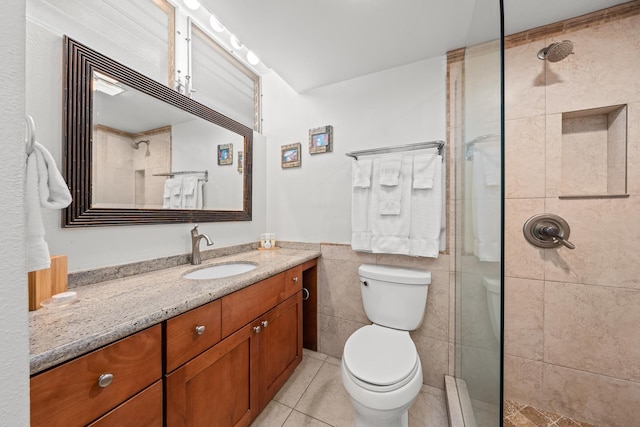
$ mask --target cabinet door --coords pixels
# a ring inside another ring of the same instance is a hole
[[[249,324],[167,376],[166,381],[167,402],[166,407],[166,426],[171,427],[183,427],[214,426],[218,427],[247,426],[258,413],[258,394],[257,383],[251,379],[257,375],[258,349],[254,325]]]
[[[263,328],[260,334],[260,391],[261,409],[265,406],[291,375],[302,359],[302,292],[300,291],[293,296],[289,298],[264,315],[262,324]]]

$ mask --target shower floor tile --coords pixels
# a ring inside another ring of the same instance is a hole
[[[545,411],[513,401],[504,400],[504,427],[598,427],[588,423],[579,421],[553,413]]]
[[[353,411],[350,399],[343,387],[340,372],[340,360],[323,354],[309,351],[305,349],[302,362],[288,381],[260,415],[253,422],[250,427],[353,427]],[[448,427],[446,404],[443,391],[432,387],[424,386],[415,402],[409,410],[410,427]]]

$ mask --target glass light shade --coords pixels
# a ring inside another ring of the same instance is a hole
[[[247,54],[247,61],[252,65],[257,65],[260,61],[258,57],[251,51],[248,51]]]
[[[217,32],[223,32],[225,29],[225,27],[212,15],[209,20],[210,24],[211,27]]]
[[[190,9],[193,10],[197,10],[200,6],[200,2],[197,0],[183,0],[185,5]]]
[[[236,36],[232,35],[231,34],[230,41],[232,46],[236,49],[241,49],[243,48],[243,44],[238,40]]]

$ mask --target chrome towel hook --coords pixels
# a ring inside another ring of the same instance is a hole
[[[35,124],[33,119],[29,114],[25,118],[26,131],[25,140],[26,150],[26,154],[29,155],[33,151],[35,140]]]

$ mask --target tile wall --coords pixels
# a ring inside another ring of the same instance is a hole
[[[640,246],[640,34],[640,1],[633,1],[597,14],[595,19],[578,18],[546,28],[532,31],[508,39],[505,57],[506,111],[505,338],[505,398],[600,426],[635,426],[640,418],[640,295],[640,264],[636,259]],[[596,197],[576,199],[559,198],[562,176],[561,125],[562,113],[623,104],[628,105],[627,152],[627,198]],[[539,249],[528,244],[522,234],[522,226],[529,217],[542,212],[558,214],[571,226],[570,240],[577,248]],[[548,63],[535,57],[539,49],[564,39],[573,40],[575,54],[558,63]]]

